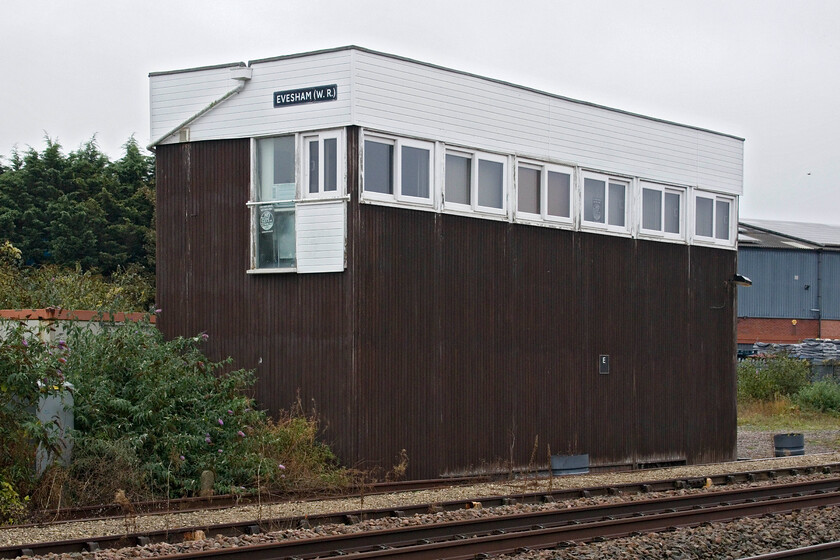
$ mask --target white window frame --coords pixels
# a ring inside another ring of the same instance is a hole
[[[687,189],[664,184],[645,181],[640,181],[638,222],[639,230],[641,236],[652,237],[680,241],[686,240],[687,223],[686,216]],[[644,189],[658,191],[660,195],[661,204],[660,213],[661,230],[655,230],[644,228]],[[680,196],[679,219],[680,230],[679,233],[665,232],[665,194],[676,194]]]
[[[570,167],[517,158],[515,162],[515,190],[516,210],[515,215],[517,221],[534,222],[542,221],[563,224],[573,225],[575,216],[575,169]],[[549,172],[568,174],[570,179],[569,188],[569,217],[552,215],[548,213],[548,186]],[[524,212],[519,209],[519,190],[520,186],[519,173],[520,167],[523,167],[540,171],[540,183],[539,187],[540,209],[539,213]]]
[[[508,208],[508,198],[510,190],[509,167],[509,156],[455,147],[447,147],[444,152],[443,192],[444,209],[468,213],[478,213],[497,216],[507,216]],[[445,181],[445,155],[451,155],[471,159],[470,174],[470,203],[468,204],[450,202],[446,200],[445,192],[446,188]],[[478,204],[478,188],[479,166],[481,160],[502,164],[502,208],[483,206]]]
[[[321,130],[264,136],[251,138],[250,179],[249,199],[246,205],[251,213],[250,224],[250,256],[248,274],[279,273],[298,273],[297,254],[298,237],[297,224],[297,209],[300,204],[322,203],[331,200],[346,200],[346,160],[346,137],[344,129],[328,129]],[[291,204],[289,211],[295,213],[295,266],[258,268],[258,239],[260,214],[259,207],[277,203]],[[294,137],[294,152],[295,186],[293,196],[277,200],[259,200],[258,168],[259,162],[258,146],[260,141],[282,137]],[[324,191],[324,152],[323,147],[325,139],[336,139],[337,159],[337,182],[335,191]],[[317,193],[309,193],[309,141],[317,138],[319,145],[319,189]]]
[[[335,130],[328,130],[309,133],[300,133],[298,146],[301,156],[298,160],[299,167],[302,171],[298,187],[299,198],[304,199],[327,198],[336,198],[343,197],[346,191],[346,153],[344,137],[344,128]],[[325,159],[324,143],[325,139],[335,139],[337,146],[337,164],[336,191],[325,191]],[[310,142],[317,139],[319,149],[318,191],[314,193],[310,192],[310,170],[309,166],[310,156]]]
[[[361,141],[361,170],[362,198],[366,200],[388,202],[396,202],[409,205],[433,206],[437,187],[436,172],[436,147],[434,142],[426,141],[376,133],[363,133]],[[392,174],[393,193],[383,193],[366,190],[364,186],[365,178],[364,162],[365,158],[364,151],[366,141],[376,142],[393,146],[394,150]],[[403,194],[402,189],[402,147],[411,147],[429,151],[429,192],[428,197],[419,197]]]
[[[729,247],[734,247],[736,243],[737,231],[737,218],[736,197],[698,189],[694,189],[691,205],[691,214],[692,218],[691,231],[693,241],[700,244],[705,244]],[[697,234],[697,220],[696,211],[698,198],[704,198],[712,201],[712,237]],[[728,239],[721,239],[716,237],[718,215],[717,202],[727,202],[729,206],[729,220]]]
[[[595,230],[628,235],[632,235],[631,222],[632,214],[630,210],[633,198],[634,186],[637,182],[632,178],[614,174],[589,171],[581,171],[580,176],[578,194],[578,212],[581,230]],[[587,178],[605,182],[605,189],[603,205],[604,219],[603,223],[585,220],[585,182]],[[624,196],[624,226],[611,225],[609,222],[610,182],[625,185]]]
[[[291,204],[291,212],[295,212],[295,200],[300,194],[300,162],[298,156],[300,152],[300,135],[292,133],[255,138],[251,138],[251,154],[250,163],[251,167],[249,200],[246,204],[250,214],[250,251],[249,268],[246,272],[250,274],[271,273],[292,273],[297,271],[297,255],[295,255],[295,265],[285,267],[258,267],[258,237],[260,230],[260,207],[278,203]],[[295,150],[294,163],[295,187],[293,196],[279,199],[265,200],[259,200],[260,185],[258,184],[260,159],[259,158],[259,141],[282,137],[292,137]]]

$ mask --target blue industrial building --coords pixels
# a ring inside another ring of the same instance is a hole
[[[809,223],[761,220],[743,220],[739,223],[738,273],[750,278],[754,284],[749,288],[738,288],[738,344],[741,351],[749,350],[755,342],[794,343],[807,338],[840,338],[840,226]]]

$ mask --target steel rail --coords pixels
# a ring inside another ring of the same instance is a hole
[[[840,492],[820,495],[793,497],[763,502],[753,502],[695,510],[658,514],[637,518],[619,519],[587,524],[533,530],[520,533],[480,536],[475,538],[358,553],[354,558],[361,560],[377,558],[400,558],[406,560],[446,559],[451,560],[473,559],[481,555],[512,553],[524,549],[552,548],[565,543],[624,537],[640,533],[658,532],[714,522],[724,522],[739,518],[790,512],[795,510],[836,505],[840,504]],[[226,556],[226,560],[235,560]],[[257,560],[250,556],[248,560]]]
[[[797,494],[836,491],[840,488],[840,477],[825,480],[689,494],[649,500],[642,500],[504,516],[487,517],[467,522],[454,522],[369,532],[362,535],[343,535],[335,539],[354,542],[353,548],[368,546],[383,546],[396,539],[402,542],[438,538],[453,533],[461,534],[492,531],[522,529],[537,525],[563,524],[598,520],[608,517],[625,517],[667,511],[684,511],[725,502],[743,502]],[[210,536],[217,534],[238,535],[295,526],[294,517],[257,524],[242,523],[229,525],[223,532],[219,527],[193,527],[174,532],[87,539],[0,549],[0,557],[14,557],[23,553],[28,555],[65,552],[91,551],[96,549],[166,541],[173,542],[172,537],[203,530]],[[288,541],[286,556],[295,556],[313,546],[321,546],[320,552],[345,547],[349,544],[335,544],[323,539]],[[344,514],[338,522],[343,522],[405,514],[401,510],[368,510],[367,515],[355,516]],[[428,513],[428,505],[423,505],[420,512]],[[399,538],[401,534],[413,536]]]
[[[840,541],[831,542],[815,545],[749,557],[743,560],[823,560],[836,559],[840,558]]]
[[[514,519],[509,529],[488,529],[498,524],[499,519],[491,518],[486,527],[480,525],[480,520],[450,523],[449,531],[441,531],[439,526],[431,528],[437,530],[438,536],[428,538],[430,527],[418,526],[398,529],[294,541],[288,541],[199,551],[157,557],[156,560],[278,560],[284,558],[298,559],[352,554],[354,559],[397,558],[412,560],[449,559],[454,560],[479,558],[491,555],[512,553],[526,549],[539,549],[561,546],[565,544],[669,530],[711,522],[720,522],[745,517],[787,512],[799,509],[836,505],[840,504],[840,491],[756,502],[747,502],[680,511],[657,511],[644,515],[587,522],[569,523],[548,527],[544,525],[522,527],[520,519]],[[446,532],[447,540],[431,542],[432,538],[442,538],[441,532]],[[381,540],[385,533],[391,533],[390,540]]]
[[[267,506],[292,500],[305,501],[319,501],[325,499],[349,499],[380,494],[439,488],[487,482],[500,479],[486,476],[479,476],[386,483],[373,483],[365,493],[359,487],[353,494],[324,494],[314,497],[309,494],[263,494],[259,496],[237,496],[229,495],[209,497],[193,497],[167,501],[140,502],[133,504],[134,510],[131,515],[162,515],[212,510],[251,505]],[[553,491],[552,495],[558,500],[621,493],[635,493],[704,486],[707,477],[682,477],[671,479]],[[36,515],[43,522],[17,525],[17,527],[41,526],[45,523],[65,523],[125,518],[126,512],[116,503],[57,510],[43,510]],[[803,474],[840,472],[840,462],[804,467],[782,467],[708,476],[714,485],[770,480],[783,476]],[[522,499],[533,501],[532,495],[525,493]],[[495,505],[503,505],[504,500],[500,496]],[[528,481],[519,479],[520,483],[524,484]]]
[[[134,514],[143,515],[166,514],[175,512],[184,513],[259,504],[265,505],[293,500],[314,500],[351,498],[363,495],[367,496],[475,484],[499,480],[501,476],[481,475],[391,482],[378,482],[367,485],[351,487],[345,492],[309,491],[280,493],[276,492],[262,492],[258,494],[229,494],[201,497],[190,497],[165,500],[142,501],[133,503]],[[41,510],[35,513],[36,518],[50,523],[99,520],[113,518],[122,518],[125,514],[122,506],[116,503]]]

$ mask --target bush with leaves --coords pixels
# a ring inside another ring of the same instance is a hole
[[[0,175],[0,239],[8,239],[20,249],[25,265],[54,264],[71,267],[78,264],[86,270],[96,270],[106,275],[135,264],[153,273],[155,265],[155,201],[154,157],[143,153],[136,140],[131,136],[124,146],[125,154],[121,159],[112,162],[98,147],[94,138],[66,156],[58,143],[46,138],[46,148],[40,153],[31,147],[22,154],[15,150],[8,159],[9,164]]]
[[[28,502],[28,496],[22,499],[13,486],[8,482],[0,480],[0,525],[21,523],[26,519]]]
[[[197,495],[203,470],[215,472],[215,492],[253,490],[258,484],[264,488],[284,488],[303,471],[296,466],[305,466],[310,474],[307,485],[326,485],[342,480],[330,450],[316,441],[317,425],[313,419],[297,416],[284,422],[272,423],[247,394],[254,382],[254,372],[247,370],[228,371],[229,361],[209,362],[200,349],[207,335],[167,340],[147,321],[117,325],[103,322],[99,331],[68,325],[67,343],[71,351],[67,372],[75,387],[75,458],[70,468],[70,482],[80,488],[93,486],[95,478],[112,479],[112,475],[104,473],[96,457],[110,457],[124,465],[124,472],[134,471],[131,480],[142,481],[133,496],[154,497]],[[75,504],[92,497],[77,495],[72,498]]]
[[[821,412],[840,413],[840,385],[833,381],[823,380],[804,386],[796,395],[793,400],[798,405],[804,410],[813,410]]]
[[[39,445],[44,449],[53,452],[58,450],[57,425],[54,420],[41,422],[35,413],[40,399],[58,393],[65,380],[65,367],[69,353],[64,341],[52,342],[45,329],[37,329],[19,321],[0,321],[0,481],[8,483],[23,494],[28,493],[34,482],[35,451]]]
[[[792,397],[808,384],[810,375],[810,364],[805,360],[796,359],[785,355],[749,358],[739,362],[737,370],[737,386],[738,398],[744,400],[769,401],[782,396],[787,397]]]
[[[0,246],[0,309],[22,309],[56,307],[67,309],[105,309],[117,311],[148,311],[154,303],[155,291],[153,275],[136,265],[132,265],[125,269],[119,268],[108,277],[89,270],[83,270],[79,265],[69,268],[52,265],[33,267],[21,266],[10,257],[4,258],[4,246]],[[8,254],[13,254],[14,246],[7,242]]]
[[[69,378],[75,387],[75,438],[76,454],[83,456],[104,442],[122,442],[137,458],[145,484],[154,495],[190,495],[198,490],[202,470],[214,470],[218,490],[250,483],[248,463],[256,459],[243,454],[242,441],[263,418],[244,392],[253,384],[253,373],[243,370],[220,372],[225,363],[211,363],[200,351],[202,336],[165,341],[159,331],[147,322],[122,325],[103,323],[99,332],[75,326],[67,337],[72,353],[67,369]]]

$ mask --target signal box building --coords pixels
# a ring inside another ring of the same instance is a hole
[[[300,399],[319,412],[325,439],[348,466],[388,469],[406,449],[410,477],[419,478],[528,466],[536,442],[538,463],[545,464],[549,448],[552,455],[588,455],[592,468],[732,460],[736,455],[735,316],[736,227],[743,172],[742,138],[634,114],[353,46],[242,63],[150,74],[151,134],[157,157],[157,202],[159,327],[169,336],[208,332],[211,357],[233,357],[237,366],[257,369],[257,400],[273,413]]]

